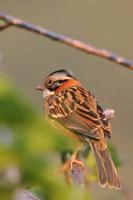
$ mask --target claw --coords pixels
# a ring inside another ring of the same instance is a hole
[[[77,154],[74,154],[71,156],[71,160],[69,161],[70,163],[70,168],[72,171],[73,167],[74,164],[80,165],[83,170],[84,168],[84,163],[80,160],[76,158],[77,156]]]
[[[83,170],[84,168],[84,163],[80,160],[76,158],[77,156],[77,154],[73,154],[71,157],[71,159],[65,162],[63,165],[61,170],[64,172],[68,171],[72,171],[73,169],[73,165],[75,164],[80,165]]]

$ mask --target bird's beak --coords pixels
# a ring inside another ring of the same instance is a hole
[[[37,86],[35,89],[43,92],[43,98],[47,98],[46,97],[54,94],[54,92],[50,91],[42,84],[42,85]]]
[[[38,85],[35,89],[40,91],[44,91],[45,89],[44,85],[42,84],[40,85]]]

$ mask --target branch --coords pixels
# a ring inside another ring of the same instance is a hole
[[[73,162],[71,160],[71,156],[72,156],[71,152],[65,151],[66,152],[62,152],[61,156],[61,160],[63,165],[62,164],[61,170],[64,174],[65,176],[66,182],[69,184],[73,183],[76,187],[77,186],[82,189],[84,188],[84,177],[83,172],[84,170],[82,165],[81,167],[80,161],[80,157],[79,152],[77,152],[76,159],[78,162],[79,159],[79,163],[77,162]]]
[[[40,199],[27,190],[22,189],[18,189],[16,192],[15,197],[12,199],[17,200],[42,200]]]
[[[87,44],[81,41],[73,39],[64,35],[59,34],[48,30],[39,26],[37,26],[28,22],[22,20],[4,13],[0,12],[0,20],[2,20],[5,22],[5,26],[0,26],[0,30],[3,30],[11,26],[14,26],[25,29],[32,32],[36,33],[49,38],[50,39],[63,43],[74,48],[84,52],[88,54],[91,54],[102,58],[107,59],[111,61],[121,65],[129,69],[133,70],[133,61],[131,60],[129,60],[121,56],[115,54],[105,49],[100,49],[93,46],[89,44]]]
[[[81,187],[79,188],[84,189],[84,178],[83,171],[83,167],[80,167],[82,166],[76,163],[73,163],[73,167],[71,173],[72,171],[72,175],[73,181],[75,185]]]

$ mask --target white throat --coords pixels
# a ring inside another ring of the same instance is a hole
[[[43,92],[43,98],[47,98],[46,97],[54,94],[55,93],[45,88],[45,90]]]

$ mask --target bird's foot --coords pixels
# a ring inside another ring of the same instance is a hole
[[[62,167],[62,171],[65,172],[70,170],[71,172],[73,169],[73,167],[75,164],[79,166],[83,169],[84,169],[84,163],[80,160],[77,158],[77,152],[75,155],[74,153],[71,157],[71,159],[65,162]]]

